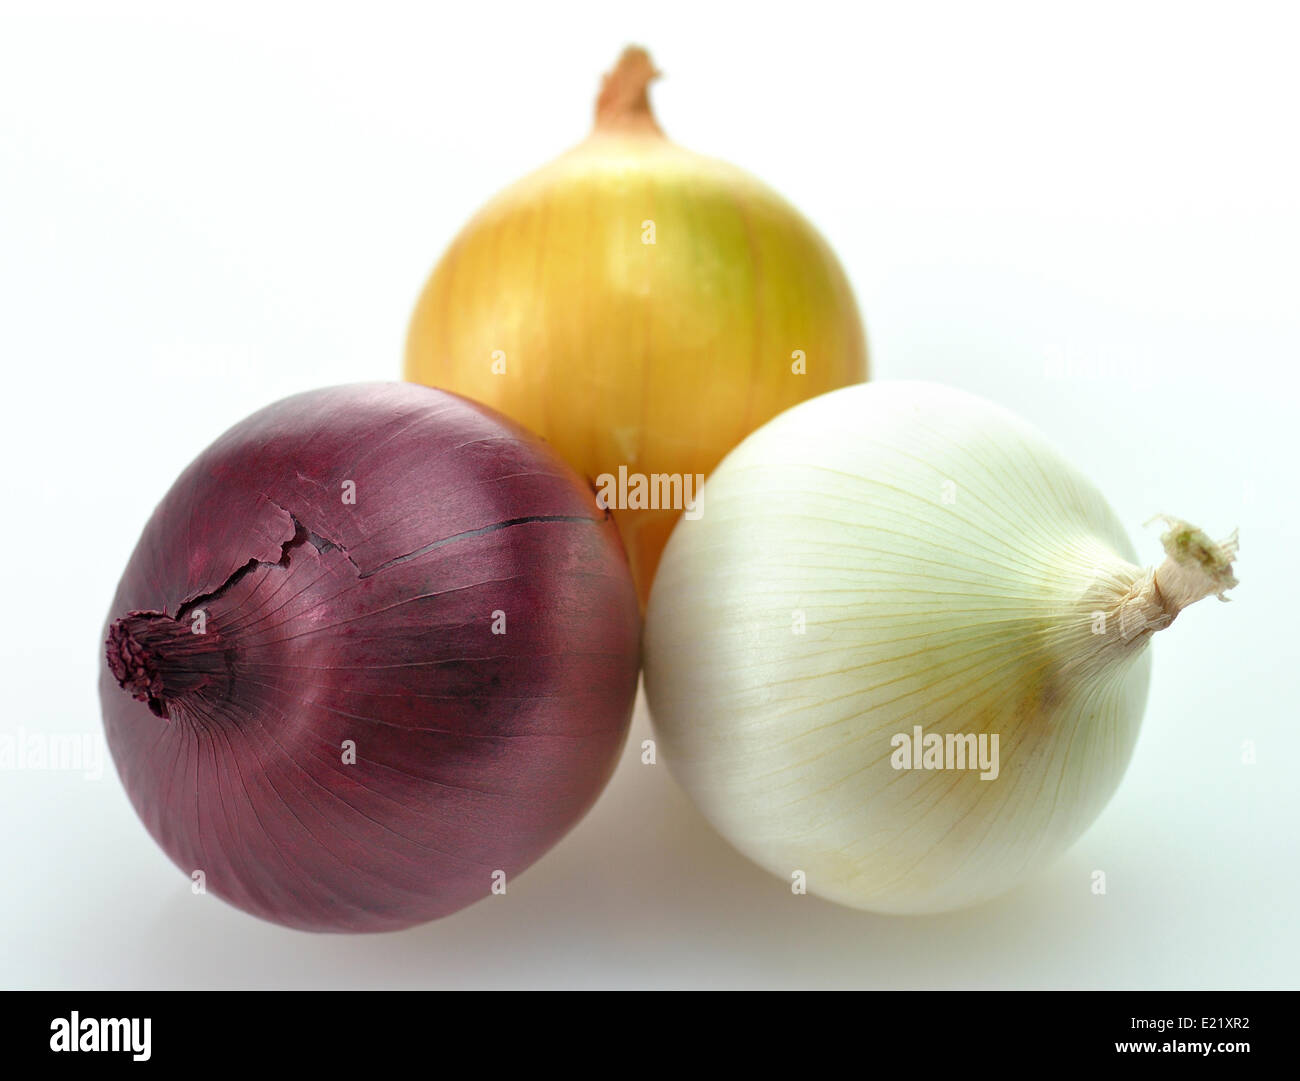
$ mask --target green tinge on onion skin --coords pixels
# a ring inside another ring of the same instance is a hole
[[[787,882],[801,870],[811,894],[883,913],[931,913],[968,906],[999,895],[1067,848],[1113,796],[1131,757],[1146,701],[1150,669],[1147,641],[1188,603],[1234,586],[1235,537],[1218,545],[1188,524],[1168,519],[1165,563],[1144,571],[1105,498],[1032,428],[1002,408],[960,391],[922,383],[871,383],[838,390],[792,408],[746,439],[707,480],[702,518],[679,523],[666,550],[647,609],[644,680],[664,760],[707,818],[740,851]],[[926,734],[998,737],[997,776],[984,779],[978,769],[900,769],[894,737],[912,736],[917,725]]]

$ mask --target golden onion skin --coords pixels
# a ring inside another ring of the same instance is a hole
[[[844,270],[818,232],[780,196],[736,167],[677,147],[662,135],[649,110],[645,89],[654,72],[643,51],[629,50],[603,87],[594,133],[583,143],[495,197],[464,228],[437,265],[421,294],[409,328],[405,378],[455,391],[493,406],[548,440],[571,465],[594,481],[603,474],[706,476],[743,437],[794,403],[867,377],[867,346],[858,310]],[[614,509],[644,603],[656,565],[681,509]]]

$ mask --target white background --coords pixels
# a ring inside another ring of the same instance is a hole
[[[491,193],[584,136],[599,75],[629,40],[647,44],[666,76],[653,93],[661,124],[680,143],[739,163],[790,197],[831,239],[861,296],[877,377],[938,379],[1001,401],[1038,425],[1105,490],[1147,559],[1159,552],[1149,515],[1173,512],[1219,534],[1241,529],[1240,586],[1231,605],[1203,602],[1155,641],[1154,687],[1137,752],[1121,790],[1090,832],[1051,869],[1004,899],[952,916],[890,920],[800,897],[732,852],[692,809],[663,766],[641,766],[634,750],[650,728],[642,707],[617,777],[586,821],[503,896],[401,935],[346,937],[291,933],[199,896],[138,824],[110,764],[99,781],[62,771],[0,771],[0,987],[742,986],[1235,988],[1297,986],[1297,878],[1297,431],[1300,271],[1297,27],[1276,8],[1245,5],[654,4],[623,13],[610,4],[289,6],[285,4],[131,5],[0,7],[0,357],[3,373],[4,690],[0,732],[98,732],[99,633],[114,586],[146,517],[181,468],[224,428],[273,399],[317,385],[398,376],[406,321],[423,279],[459,225]],[[1090,893],[1092,870],[1107,872],[1107,895]]]

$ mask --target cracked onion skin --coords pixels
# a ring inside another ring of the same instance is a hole
[[[186,874],[202,871],[205,888],[253,915],[305,931],[392,931],[447,915],[492,892],[494,872],[503,871],[507,885],[575,825],[603,789],[626,738],[638,678],[639,614],[634,586],[614,523],[595,504],[590,488],[543,441],[483,405],[446,392],[396,382],[338,387],[293,396],[258,412],[227,432],[187,468],[152,515],[120,581],[106,629],[107,655],[100,686],[108,745],[131,801],[151,835]]]
[[[867,340],[850,283],[835,254],[817,230],[782,196],[736,166],[686,150],[666,138],[651,110],[647,87],[658,74],[645,50],[631,47],[603,82],[591,135],[580,144],[490,200],[453,240],[423,288],[409,325],[404,378],[453,390],[487,403],[546,438],[578,472],[593,479],[605,474],[705,476],[749,433],[797,402],[868,378]],[[644,604],[658,561],[681,508],[614,510]]]

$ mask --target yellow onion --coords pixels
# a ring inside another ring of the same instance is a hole
[[[407,379],[447,388],[492,405],[547,439],[573,467],[606,490],[644,601],[664,543],[690,494],[726,453],[756,427],[800,401],[867,377],[865,336],[849,283],[831,249],[811,225],[776,193],[734,166],[684,150],[665,138],[650,110],[646,87],[657,74],[643,49],[629,48],[601,87],[593,132],[584,142],[489,201],[453,242],[422,291],[410,325],[404,369]]]

